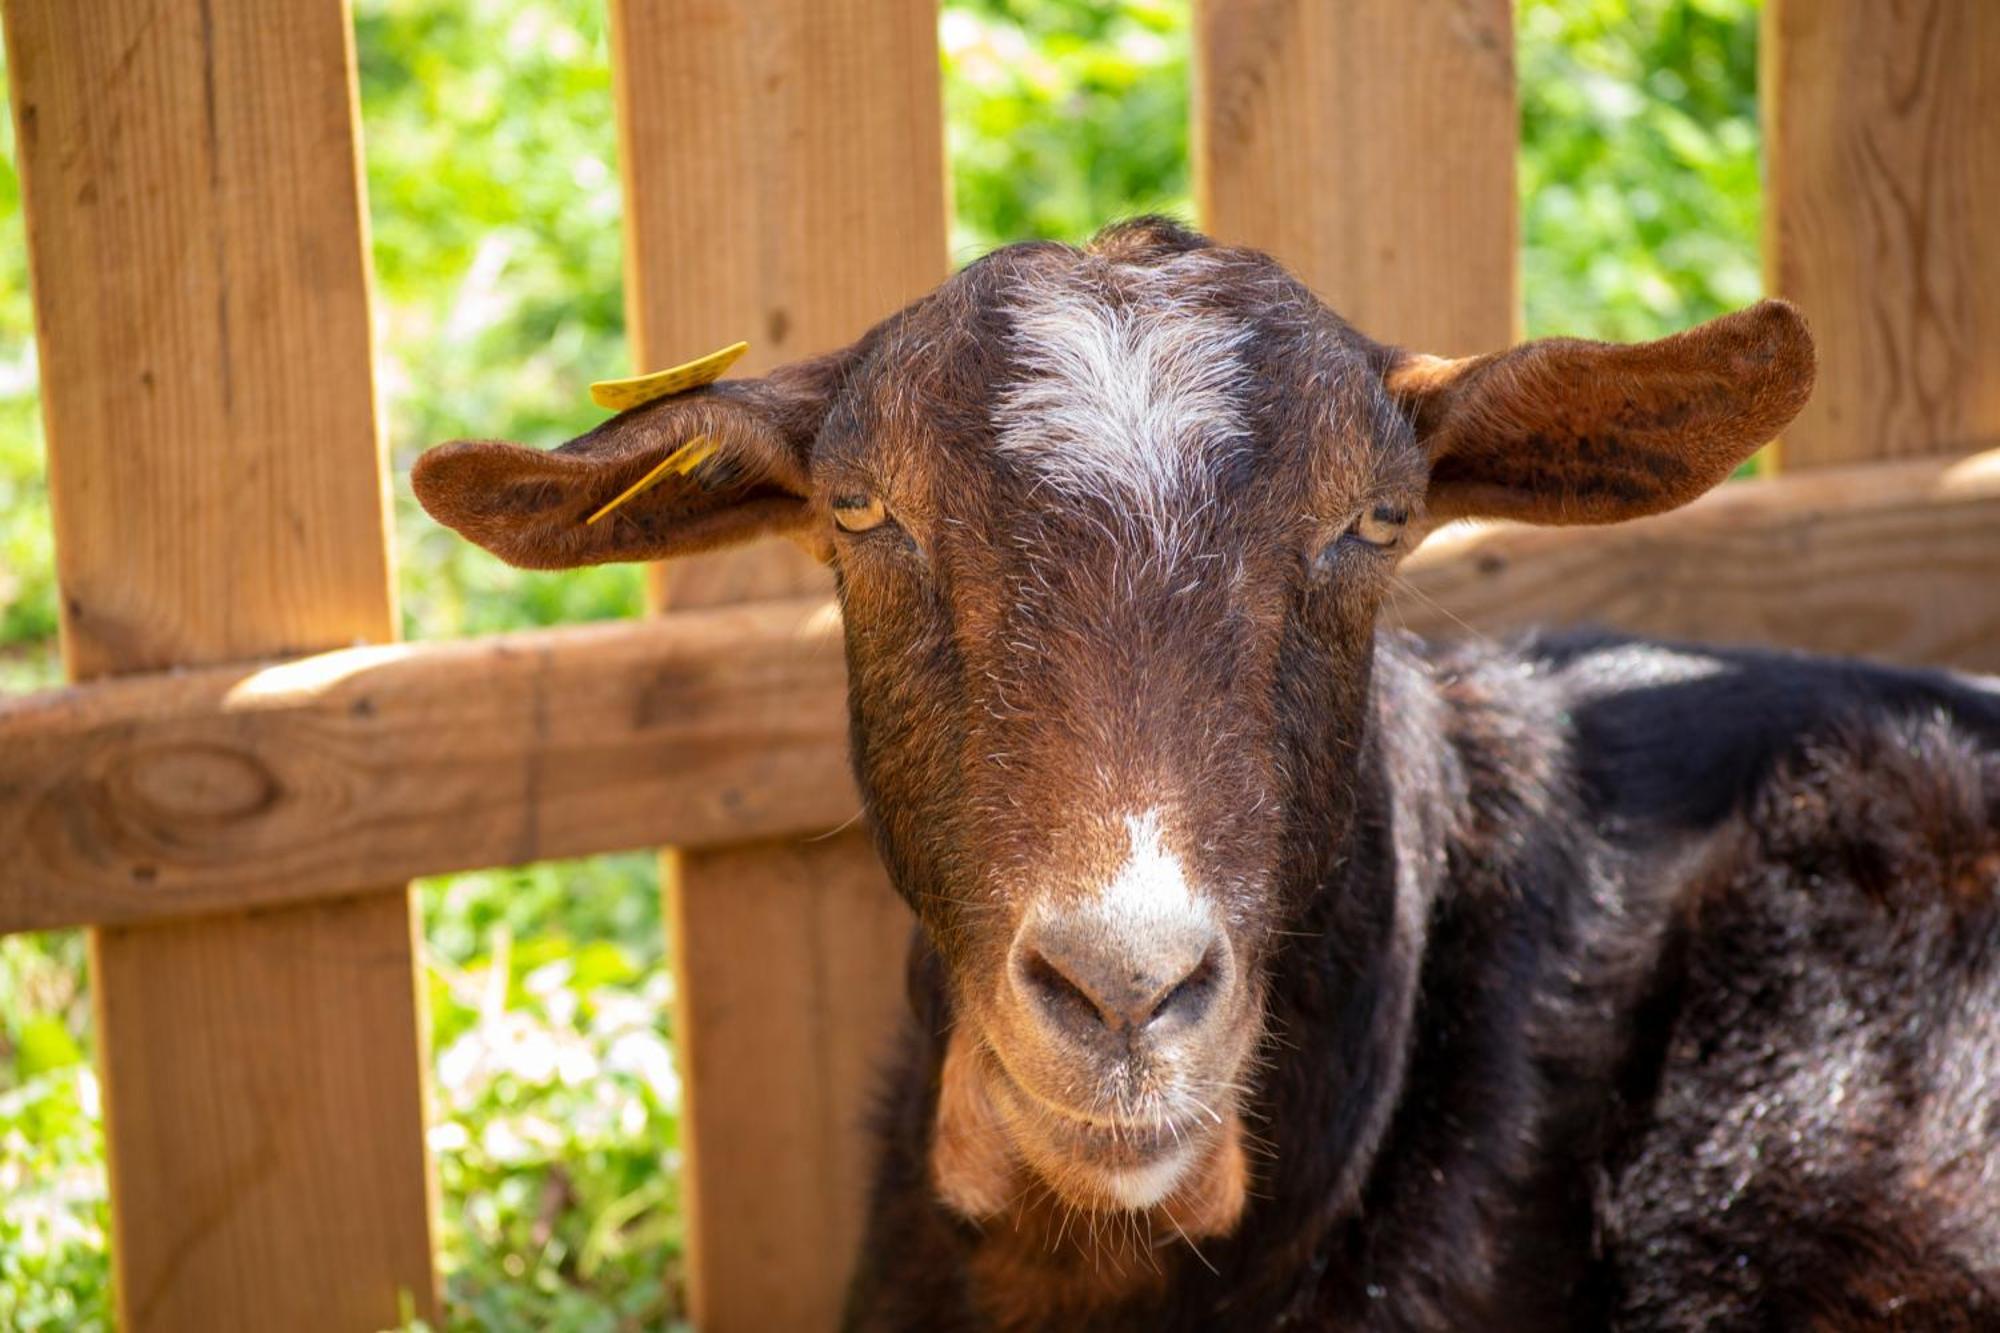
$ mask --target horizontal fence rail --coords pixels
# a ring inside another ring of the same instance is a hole
[[[718,845],[832,828],[852,819],[860,807],[847,776],[843,670],[832,604],[822,598],[446,643],[350,649],[291,661],[106,682],[0,703],[0,861],[13,868],[0,884],[0,931],[226,911],[319,897],[416,875],[657,845]]]

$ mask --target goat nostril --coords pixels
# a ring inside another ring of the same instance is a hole
[[[1216,952],[1212,947],[1188,974],[1166,991],[1148,1015],[1144,1025],[1149,1026],[1171,1018],[1190,1026],[1200,1021],[1212,1003],[1220,970]]]
[[[1022,942],[1013,956],[1014,984],[1022,999],[1032,1004],[1044,1020],[1079,1037],[1104,1031],[1165,1037],[1170,1032],[1196,1028],[1210,1016],[1229,970],[1221,943],[1210,938],[1191,969],[1133,967],[1133,960],[1120,951],[1107,956],[1095,950],[1050,948],[1047,938]],[[1169,984],[1163,980],[1177,972],[1181,976]]]
[[[1055,1016],[1086,1020],[1108,1025],[1110,1021],[1097,1001],[1086,988],[1080,985],[1038,950],[1029,949],[1022,961],[1022,971],[1037,1000]]]

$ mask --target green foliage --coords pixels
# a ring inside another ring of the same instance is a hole
[[[656,857],[642,854],[443,878],[424,884],[435,1095],[441,1120],[431,1135],[445,1199],[441,1253],[446,1274],[449,1330],[547,1329],[574,1332],[664,1328],[683,1308],[679,1198],[679,1081],[664,1025],[672,984],[663,967]]]
[[[56,601],[53,544],[43,461],[32,311],[29,292],[27,250],[19,241],[0,243],[0,692],[35,689],[54,682],[59,672],[56,644]],[[3,235],[20,236],[21,185],[16,163],[12,117],[0,118],[0,225]],[[0,51],[0,73],[5,71],[5,53]]]
[[[1188,190],[1189,26],[1185,0],[1132,0],[1123,4],[1080,3],[1076,0],[953,0],[942,7],[940,28],[955,216],[954,253],[965,259],[1009,241],[1037,238],[1081,241],[1106,222],[1150,210],[1192,218]]]
[[[1619,339],[1655,338],[1755,300],[1761,293],[1758,235],[1761,215],[1755,87],[1757,22],[1753,0],[1519,0],[1517,26],[1522,138],[1519,172],[1524,224],[1523,281],[1528,331]]]
[[[59,1066],[38,1071],[17,1088],[0,1093],[0,1239],[0,1327],[23,1333],[86,1333],[111,1327],[112,1302],[104,1248],[109,1222],[103,1167],[98,1084],[92,1070],[73,1056]]]
[[[424,519],[408,495],[407,464],[422,446],[458,435],[496,435],[549,444],[594,424],[588,381],[625,372],[621,225],[603,0],[354,0],[380,329],[379,368],[393,451],[403,626],[410,637],[442,637],[636,613],[642,602],[639,573],[612,568],[553,575],[514,572]],[[643,854],[439,879],[422,884],[443,1213],[441,1243],[451,1330],[623,1330],[666,1326],[684,1310],[678,1183],[680,1104],[666,1027],[669,1000],[654,858]],[[1530,331],[1652,337],[1757,295],[1756,0],[1519,0],[1525,286]],[[945,0],[940,20],[958,256],[1029,236],[1079,240],[1110,219],[1152,209],[1187,215],[1188,0]],[[0,1328],[103,1329],[111,1321],[102,1154],[80,935],[0,939]],[[25,246],[0,244],[0,691],[35,688],[56,679],[56,592],[43,470]],[[20,233],[11,125],[0,125],[0,225]]]
[[[445,637],[636,614],[643,605],[643,574],[617,566],[560,574],[515,571],[427,520],[408,492],[408,465],[423,448],[450,437],[498,435],[548,445],[582,432],[603,416],[588,400],[588,383],[629,371],[623,335],[622,222],[603,0],[357,0],[356,25],[365,152],[381,322],[379,375],[390,424],[403,628],[408,637]]]
[[[0,1329],[57,1333],[107,1329],[111,1320],[111,1296],[104,1247],[109,1225],[97,1080],[87,1061],[83,1040],[89,1010],[83,990],[83,937],[72,933],[0,938]]]

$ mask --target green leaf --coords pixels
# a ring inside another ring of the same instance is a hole
[[[53,1015],[40,1015],[30,1019],[23,1025],[17,1041],[16,1068],[18,1077],[24,1081],[46,1073],[83,1063],[85,1057],[82,1049],[61,1020]]]

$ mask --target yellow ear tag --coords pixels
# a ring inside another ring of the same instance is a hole
[[[622,412],[714,382],[748,350],[748,343],[740,341],[699,359],[665,370],[633,378],[595,382],[590,387],[591,397],[596,404],[609,410]]]
[[[717,453],[717,445],[706,436],[697,436],[669,455],[632,485],[587,518],[586,525],[591,525],[654,486],[668,474],[685,476]]]

